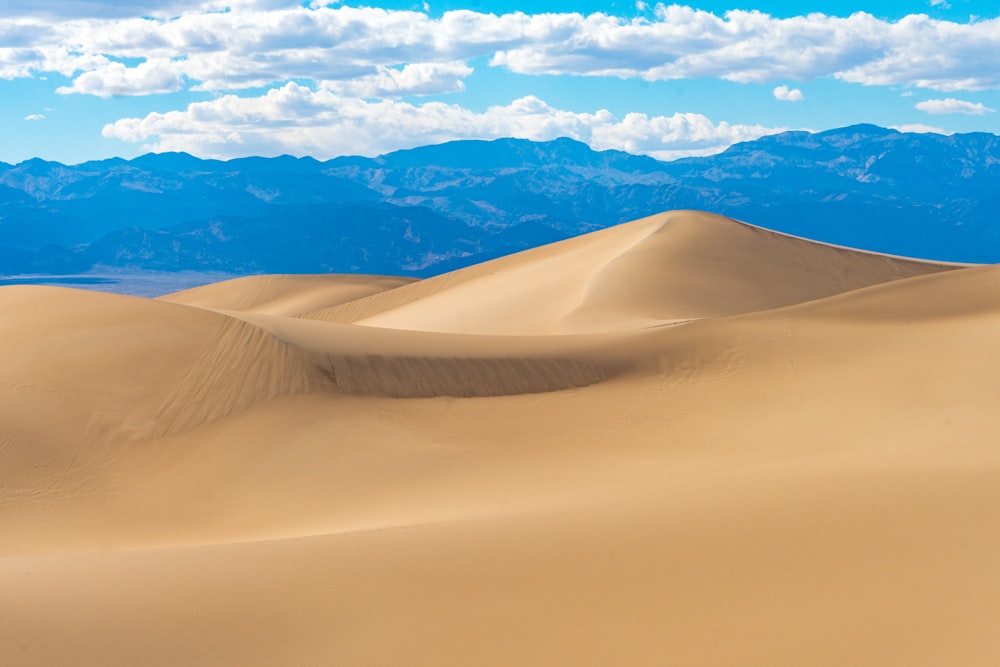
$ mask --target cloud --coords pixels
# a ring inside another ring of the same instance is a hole
[[[178,62],[162,59],[154,59],[141,63],[135,67],[128,67],[118,62],[108,62],[96,69],[82,73],[73,81],[73,85],[57,88],[56,92],[60,94],[83,93],[101,97],[122,96],[133,96],[175,92],[183,89],[185,85]]]
[[[950,135],[954,133],[941,128],[933,126],[929,126],[924,124],[903,124],[890,127],[901,132],[912,133],[930,133],[946,135]]]
[[[301,4],[295,0],[130,0],[126,2],[110,2],[106,0],[33,0],[22,4],[16,12],[17,16],[52,18],[62,20],[69,18],[131,18],[137,16],[147,16],[163,18],[175,17],[187,12],[208,11],[228,11],[252,8],[269,9],[288,7]]]
[[[804,97],[800,89],[790,89],[785,85],[781,85],[773,89],[773,94],[775,98],[782,101],[795,102],[802,101]]]
[[[587,114],[554,108],[535,96],[524,97],[504,106],[494,106],[481,113],[456,105],[432,101],[419,105],[395,100],[369,101],[344,96],[327,89],[314,90],[293,82],[256,97],[226,95],[210,101],[193,103],[183,110],[149,114],[142,118],[125,118],[104,127],[103,136],[141,144],[154,151],[183,150],[207,157],[228,158],[249,154],[274,155],[287,153],[325,158],[346,154],[378,155],[389,151],[457,139],[488,139],[511,136],[539,140],[568,136],[590,144],[595,149],[620,149],[666,159],[721,151],[735,142],[753,139],[783,129],[714,122],[700,114],[678,113],[666,117],[631,113],[620,119],[605,110]]]
[[[24,117],[24,121],[38,121],[43,120],[47,117],[44,114],[30,114]]]
[[[424,12],[274,0],[138,0],[134,3],[105,3],[94,0],[38,0],[31,8],[5,14],[0,23],[0,78],[32,77],[51,71],[77,78],[65,91],[106,95],[117,88],[131,94],[165,92],[182,85],[205,91],[230,91],[299,82],[358,81],[357,86],[396,95],[389,71],[403,71],[407,65],[468,63],[477,58],[524,75],[556,74],[669,80],[691,78],[718,78],[740,82],[806,81],[827,76],[864,85],[909,85],[943,91],[1000,88],[1000,74],[995,55],[1000,45],[1000,18],[964,23],[936,20],[920,13],[889,22],[860,11],[844,18],[816,13],[780,19],[758,11],[733,10],[719,15],[685,6],[656,4],[651,15],[629,19],[600,13],[492,14],[459,9],[435,18]],[[66,9],[59,22],[44,16]],[[145,61],[137,66],[120,65],[135,60]]]
[[[935,99],[923,101],[916,104],[914,108],[933,115],[953,114],[976,115],[982,115],[996,111],[987,107],[981,103],[974,103],[953,98],[947,98],[945,99]]]
[[[924,15],[912,15],[895,22],[884,21],[862,11],[843,18],[818,13],[779,19],[758,11],[730,11],[721,16],[683,6],[657,4],[653,22],[639,19],[628,21],[599,14],[588,16],[533,17],[534,29],[546,36],[497,52],[492,61],[516,72],[531,74],[567,74],[636,77],[652,80],[713,77],[740,82],[764,82],[786,79],[805,81],[827,76],[865,85],[911,85],[942,90],[980,89],[1000,86],[1000,71],[995,66],[995,54],[1000,42],[1000,18],[967,24],[933,20]]]
[[[461,61],[450,63],[423,63],[409,64],[400,69],[379,67],[376,73],[345,81],[332,81],[322,86],[341,94],[364,98],[398,98],[402,97],[431,95],[463,91],[465,87],[463,80],[474,71]]]

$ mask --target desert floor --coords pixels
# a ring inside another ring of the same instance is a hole
[[[813,243],[704,213],[670,212],[422,281],[374,276],[256,276],[148,299],[41,285],[0,286],[0,662],[6,665],[542,665],[987,666],[1000,662],[1000,269],[920,262]]]

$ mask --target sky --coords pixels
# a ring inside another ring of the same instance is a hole
[[[1000,133],[1000,4],[995,0],[798,0],[704,0],[691,4],[581,0],[373,0],[367,3],[282,0],[0,0],[0,162],[13,163],[36,157],[68,163],[174,150],[222,160],[250,155],[373,156],[399,149],[458,139],[573,137],[599,150],[616,149],[666,159],[719,152],[734,143],[789,129],[823,130],[864,122],[910,131]]]

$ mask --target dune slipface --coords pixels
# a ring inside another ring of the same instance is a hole
[[[994,665],[1000,658],[994,631],[1000,624],[1000,453],[996,407],[1000,361],[1000,273],[997,268],[935,264],[822,245],[698,212],[671,212],[422,281],[370,276],[258,277],[229,281],[153,300],[35,286],[0,287],[0,653],[8,664],[693,665]]]

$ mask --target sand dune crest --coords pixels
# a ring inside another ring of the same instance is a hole
[[[807,301],[897,279],[952,269],[953,265],[898,258],[817,243],[768,231],[718,216],[690,211],[677,211],[659,215],[514,255],[301,316],[389,328],[484,334],[582,333],[751,312]]]

